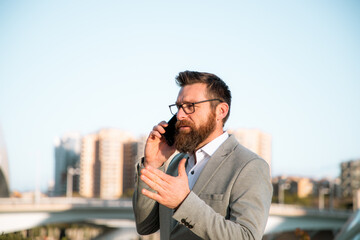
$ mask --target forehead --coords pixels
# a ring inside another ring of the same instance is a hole
[[[204,83],[194,83],[196,84],[187,85],[181,88],[178,95],[177,100],[178,103],[185,102],[194,102],[204,100],[208,99],[207,98],[207,85]]]

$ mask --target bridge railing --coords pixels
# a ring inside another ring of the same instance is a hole
[[[349,217],[354,213],[353,210],[346,210],[330,209],[326,209],[308,208],[301,206],[297,205],[281,204],[272,204],[270,210],[270,215],[292,216],[316,216],[338,218],[344,219]]]
[[[45,208],[46,205],[48,208],[57,207],[55,206],[66,208],[132,208],[132,203],[131,199],[119,199],[107,200],[95,198],[84,198],[74,197],[70,198],[62,197],[45,197],[36,199],[28,198],[0,198],[0,212],[12,207],[20,209],[23,208],[30,208],[36,206]],[[350,210],[335,210],[307,208],[300,206],[296,205],[280,204],[272,204],[270,210],[270,215],[277,216],[316,216],[338,218],[348,218],[354,212]]]
[[[26,198],[0,198],[0,211],[5,207],[13,206],[13,207],[45,205],[51,206],[60,205],[67,205],[73,207],[100,207],[98,208],[105,207],[113,207],[120,208],[118,207],[130,208],[132,207],[132,203],[130,199],[119,199],[109,200],[89,198],[76,198],[54,197],[49,198],[42,198],[38,199]]]

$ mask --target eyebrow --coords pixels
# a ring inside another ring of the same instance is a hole
[[[176,105],[189,104],[195,103],[197,101],[182,101],[184,102],[179,103],[181,102],[175,102]]]

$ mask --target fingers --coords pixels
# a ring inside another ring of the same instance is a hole
[[[156,182],[160,183],[160,181],[168,182],[171,177],[162,171],[157,169],[150,166],[147,166],[145,170],[144,168],[141,173],[146,176],[150,179]]]
[[[140,177],[142,181],[143,181],[152,189],[156,191],[158,191],[162,189],[161,187],[160,178],[157,177],[153,175],[149,174],[149,172],[143,171],[143,173]]]
[[[161,122],[157,125],[153,127],[153,131],[157,131],[161,133],[161,134],[165,133],[165,131],[164,127],[167,127],[168,125],[168,123],[164,121]]]
[[[180,205],[189,193],[190,191],[188,184],[188,180],[186,175],[185,164],[186,160],[185,158],[180,161],[179,166],[179,176],[175,177],[167,174],[161,171],[150,166],[148,166],[144,169],[141,170],[141,174],[140,178],[151,188],[151,190],[144,188],[141,191],[143,195],[158,202],[159,203],[171,209],[174,209]]]
[[[169,124],[165,121],[161,121],[158,125],[160,125],[164,127],[165,127]]]
[[[178,175],[181,176],[185,176],[187,177],[185,164],[186,164],[187,159],[185,158],[184,158],[179,162],[178,169]]]
[[[161,138],[162,136],[159,131],[156,131],[154,130],[150,132],[150,136],[149,137],[153,139],[157,138]]]
[[[168,125],[168,123],[164,121],[161,122],[157,125],[154,126],[153,129],[150,133],[150,137],[154,138],[155,137],[160,138],[163,136],[160,134],[164,134],[165,132],[164,126],[165,127],[169,126]]]
[[[142,189],[142,194],[154,200],[159,202],[161,199],[160,195],[156,193],[150,191],[146,189]]]

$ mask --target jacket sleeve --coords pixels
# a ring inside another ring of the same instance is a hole
[[[179,223],[184,225],[202,239],[252,239],[261,240],[266,224],[271,203],[272,191],[272,186],[270,180],[270,174],[268,165],[263,159],[253,159],[246,164],[239,172],[233,184],[228,205],[228,215],[225,217],[216,212],[198,196],[192,191],[176,211],[173,216]]]
[[[143,188],[144,188],[150,191],[154,191],[140,179],[140,171],[144,168],[142,163],[143,159],[142,159],[137,163],[135,171],[136,171],[135,188],[132,201],[133,201],[133,208],[135,216],[136,227],[137,231],[140,235],[147,235],[156,232],[159,228],[160,224],[159,223],[159,204],[155,201],[145,196],[141,192]],[[165,171],[165,166],[161,166],[160,170]]]

